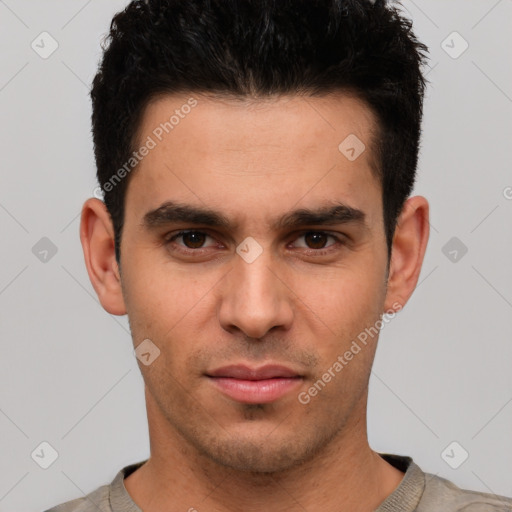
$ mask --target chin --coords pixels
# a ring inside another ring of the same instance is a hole
[[[313,457],[315,452],[314,448],[315,444],[312,440],[304,439],[302,443],[298,443],[296,437],[289,433],[294,438],[288,441],[274,437],[273,442],[269,442],[269,435],[264,435],[261,440],[245,439],[239,434],[230,438],[211,440],[205,445],[198,447],[202,455],[219,465],[238,471],[254,474],[270,474],[281,473],[299,466]]]
[[[284,453],[268,452],[263,453],[261,449],[251,447],[251,449],[246,449],[242,451],[236,451],[232,450],[228,453],[210,453],[210,458],[218,464],[233,470],[256,474],[270,474],[281,473],[294,467],[301,464],[302,460],[298,461],[294,458],[290,457],[290,453]]]

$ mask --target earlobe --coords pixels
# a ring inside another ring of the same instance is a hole
[[[394,235],[385,305],[385,312],[396,311],[403,308],[415,289],[420,274],[429,236],[429,203],[423,196],[416,196],[408,199],[405,203],[398,220]]]
[[[111,314],[118,315],[127,314],[122,293],[121,280],[118,265],[115,257],[114,240],[114,233],[111,219],[104,203],[97,198],[90,198],[84,203],[81,214],[80,235],[86,265],[90,280],[104,309]]]

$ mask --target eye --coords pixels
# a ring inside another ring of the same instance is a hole
[[[189,231],[182,231],[170,237],[166,241],[168,245],[173,245],[177,239],[182,239],[183,244],[176,244],[183,249],[176,249],[178,250],[182,250],[185,252],[196,251],[204,248],[203,246],[208,238],[214,239],[207,234],[203,232],[199,231],[187,230]]]
[[[320,231],[309,231],[301,234],[296,240],[304,239],[304,243],[297,246],[299,247],[309,249],[315,252],[324,249],[329,248],[336,244],[341,242],[339,238],[333,235],[326,232]],[[327,245],[328,239],[332,239],[335,241],[333,244]]]
[[[304,238],[306,245],[301,246],[310,249],[324,249],[328,238],[334,238],[333,236],[323,232],[324,231],[309,231],[298,238]]]

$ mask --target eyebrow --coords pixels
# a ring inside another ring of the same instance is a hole
[[[144,215],[142,225],[148,229],[160,227],[164,225],[181,222],[193,225],[202,225],[214,228],[234,229],[238,228],[238,223],[233,223],[222,213],[206,207],[200,207],[171,201],[167,201],[157,208],[148,212]],[[272,223],[271,227],[275,230],[289,229],[307,225],[319,225],[358,224],[368,229],[365,219],[365,212],[342,203],[336,203],[314,209],[298,209],[284,215]]]

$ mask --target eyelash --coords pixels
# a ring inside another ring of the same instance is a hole
[[[298,233],[297,238],[301,237],[308,234],[320,234],[334,239],[335,243],[326,248],[316,249],[307,249],[306,254],[319,257],[330,254],[346,243],[343,240],[330,232],[318,230],[307,230]],[[173,245],[174,241],[178,238],[182,237],[187,234],[195,233],[207,236],[213,239],[213,237],[204,231],[194,230],[183,230],[171,236],[167,236],[165,240],[165,245],[169,246]],[[180,248],[172,248],[171,250],[187,255],[202,255],[209,248],[202,248],[194,249],[184,248],[181,246],[176,246]]]

